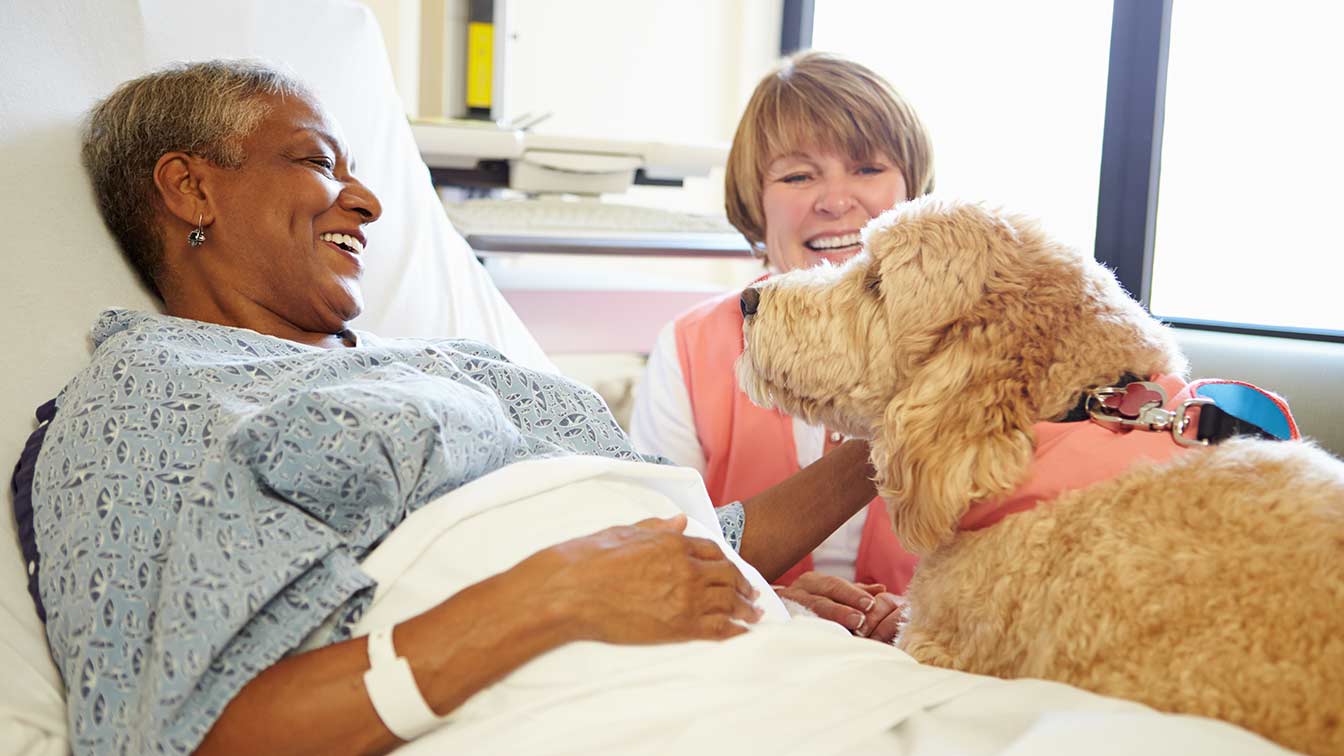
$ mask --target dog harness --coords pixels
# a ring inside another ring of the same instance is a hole
[[[1299,430],[1283,398],[1245,382],[1213,379],[1200,380],[1187,384],[1177,376],[1159,376],[1150,381],[1128,381],[1119,386],[1094,389],[1081,402],[1088,422],[1044,422],[1033,425],[1037,445],[1026,481],[1005,497],[973,503],[960,522],[961,531],[985,528],[1016,512],[1026,511],[1065,492],[1101,482],[1142,463],[1158,464],[1181,454],[1239,435],[1284,440],[1300,438]]]

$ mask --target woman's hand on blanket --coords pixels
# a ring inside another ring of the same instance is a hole
[[[763,613],[752,604],[758,593],[712,540],[684,536],[685,514],[665,519],[647,519],[631,525],[615,527],[553,546],[524,561],[519,567],[540,569],[537,590],[562,620],[573,621],[582,638],[620,644],[645,644],[700,639],[724,639],[747,631],[740,622],[756,622]]]
[[[902,598],[886,591],[883,584],[863,584],[858,585],[874,597],[874,605],[865,612],[865,619],[858,634],[885,643],[892,643],[898,635],[905,605]]]
[[[897,634],[901,612],[901,603],[899,598],[887,592],[884,585],[855,583],[835,576],[813,571],[804,573],[789,587],[774,587],[778,595],[802,605],[821,618],[836,622],[848,629],[855,635],[890,642]]]

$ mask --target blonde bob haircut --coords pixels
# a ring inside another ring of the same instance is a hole
[[[806,51],[786,59],[757,85],[741,118],[726,162],[725,205],[727,218],[757,250],[765,245],[765,224],[762,197],[767,166],[778,157],[809,148],[848,156],[851,160],[864,161],[881,155],[893,161],[902,173],[910,200],[933,190],[934,180],[932,146],[927,131],[909,103],[882,77],[860,64],[826,52]]]

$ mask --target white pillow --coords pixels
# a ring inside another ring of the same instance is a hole
[[[63,690],[32,605],[14,531],[8,476],[33,425],[33,411],[88,361],[87,331],[99,310],[111,304],[152,308],[152,299],[138,285],[99,218],[78,154],[78,122],[84,110],[118,83],[144,70],[139,13],[134,0],[56,0],[49,2],[7,2],[0,6],[0,71],[0,207],[6,208],[4,275],[0,276],[0,297],[10,314],[4,333],[5,389],[0,395],[0,469],[5,471],[4,511],[0,513],[0,671],[0,754],[67,752]]]

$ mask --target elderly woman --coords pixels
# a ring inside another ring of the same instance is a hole
[[[595,394],[563,379],[518,368],[484,345],[469,342],[385,340],[346,327],[361,310],[360,273],[370,246],[364,231],[383,211],[375,195],[358,180],[340,131],[308,90],[284,74],[247,62],[215,62],[170,68],[126,83],[95,107],[87,121],[83,153],[105,221],[135,269],[161,298],[165,314],[107,311],[95,325],[92,363],[61,392],[32,482],[38,582],[52,651],[68,687],[72,739],[76,752],[385,752],[530,659],[575,640],[641,644],[734,637],[760,616],[754,589],[715,542],[684,536],[685,515],[615,527],[547,548],[377,636],[378,649],[350,635],[374,588],[358,562],[411,512],[463,484],[517,460],[572,453],[641,460]],[[852,499],[854,509],[872,496],[865,446],[854,444],[752,501],[761,559],[782,571],[827,535],[786,524],[794,507],[820,497]],[[407,701],[420,718],[396,713]]]

